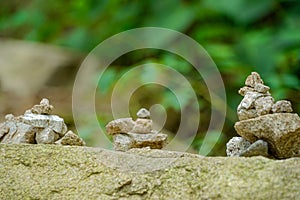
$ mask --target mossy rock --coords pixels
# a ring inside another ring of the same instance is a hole
[[[48,145],[14,145],[0,144],[0,199],[134,199],[296,199],[300,197],[300,158],[294,158],[283,160],[273,160],[262,157],[243,158],[239,157],[204,157],[192,154],[159,150],[139,149],[134,149],[127,152],[115,152],[99,148],[64,146]]]

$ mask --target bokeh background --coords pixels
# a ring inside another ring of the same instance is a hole
[[[210,102],[207,89],[201,77],[190,64],[180,57],[164,51],[149,49],[131,52],[117,59],[107,70],[99,83],[96,98],[99,123],[103,126],[113,119],[109,103],[110,97],[115,83],[122,75],[135,66],[145,63],[154,62],[165,64],[172,67],[185,76],[189,81],[197,94],[200,107],[201,119],[198,132],[189,151],[197,153],[201,146],[217,143],[209,155],[225,155],[225,144],[232,137],[237,135],[232,126],[237,121],[236,108],[242,98],[237,92],[239,88],[243,86],[245,78],[253,71],[260,73],[266,84],[271,87],[271,93],[276,100],[287,99],[291,101],[295,112],[300,112],[300,1],[294,0],[199,0],[195,1],[189,0],[182,1],[174,0],[115,1],[103,0],[55,0],[47,2],[40,0],[13,0],[7,1],[1,0],[0,5],[0,116],[2,122],[6,113],[20,114],[44,97],[49,98],[55,107],[55,113],[65,118],[67,124],[71,129],[75,130],[72,114],[72,87],[77,70],[85,56],[97,45],[108,37],[123,31],[139,27],[151,26],[168,28],[179,31],[191,37],[203,46],[215,62],[223,78],[226,89],[227,101],[227,112],[226,121],[220,138],[218,133],[211,133],[205,144],[203,141],[210,118]],[[163,131],[168,133],[171,138],[178,128],[180,119],[180,109],[177,99],[169,89],[154,85],[146,85],[135,92],[130,101],[130,112],[135,118],[135,112],[142,107],[148,108],[155,104],[160,104],[165,108],[167,115],[167,120]],[[82,116],[86,126],[80,128],[80,133],[89,146],[98,146],[102,143],[97,134],[89,124],[89,117]],[[182,138],[177,145],[183,144],[187,138]],[[143,76],[153,76],[150,71]],[[186,105],[182,105],[187,107],[189,103],[187,95]]]

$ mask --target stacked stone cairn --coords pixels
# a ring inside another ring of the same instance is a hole
[[[245,86],[239,90],[239,94],[244,97],[237,109],[238,117],[240,121],[236,122],[234,128],[241,137],[233,137],[227,144],[227,149],[226,151],[228,156],[262,156],[280,159],[300,156],[300,119],[297,113],[290,113],[293,111],[291,103],[286,100],[280,100],[275,102],[269,91],[270,87],[266,86],[258,73],[252,72],[247,78],[245,82]]]
[[[54,107],[50,104],[49,100],[44,98],[41,101],[39,105],[35,105],[30,109],[26,111],[23,115],[16,117],[11,114],[5,116],[6,121],[4,123],[0,123],[0,143],[17,144],[23,143],[32,144],[47,144],[66,145],[70,145],[85,146],[85,142],[76,134],[69,130],[69,132],[63,118],[56,115],[50,115]]]
[[[167,143],[167,135],[159,132],[160,131],[153,130],[153,122],[150,118],[150,113],[147,109],[143,108],[137,112],[137,117],[138,117],[135,121],[131,118],[123,118],[114,120],[110,122],[106,125],[106,129],[107,133],[113,136],[114,149],[118,151],[126,151],[133,148],[142,148],[147,147],[153,149],[160,149],[164,147]]]

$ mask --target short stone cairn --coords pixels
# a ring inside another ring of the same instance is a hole
[[[68,145],[85,146],[85,142],[76,134],[69,130],[69,132],[65,123],[64,124],[64,119],[56,115],[51,115],[53,108],[48,99],[44,98],[38,105],[34,105],[31,109],[27,110],[23,115],[16,117],[11,114],[6,115],[5,118],[6,122],[0,123],[0,143],[17,144],[23,143],[32,144],[45,144]]]
[[[148,147],[152,149],[160,149],[164,147],[167,143],[167,135],[159,132],[153,129],[153,122],[150,118],[150,113],[147,109],[143,108],[137,112],[137,117],[138,117],[135,121],[131,118],[123,118],[114,120],[110,122],[106,125],[106,129],[107,133],[113,136],[114,149],[118,151],[126,151],[133,148],[141,148]]]

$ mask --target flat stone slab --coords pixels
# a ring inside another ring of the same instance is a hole
[[[204,157],[192,154],[159,150],[139,149],[132,149],[127,152],[120,152],[110,151],[99,148],[49,145],[18,145],[0,144],[0,199],[79,199],[122,199],[225,199],[298,199],[300,195],[300,158],[292,158],[284,160],[273,160],[262,157],[253,157],[249,158],[239,157]]]

